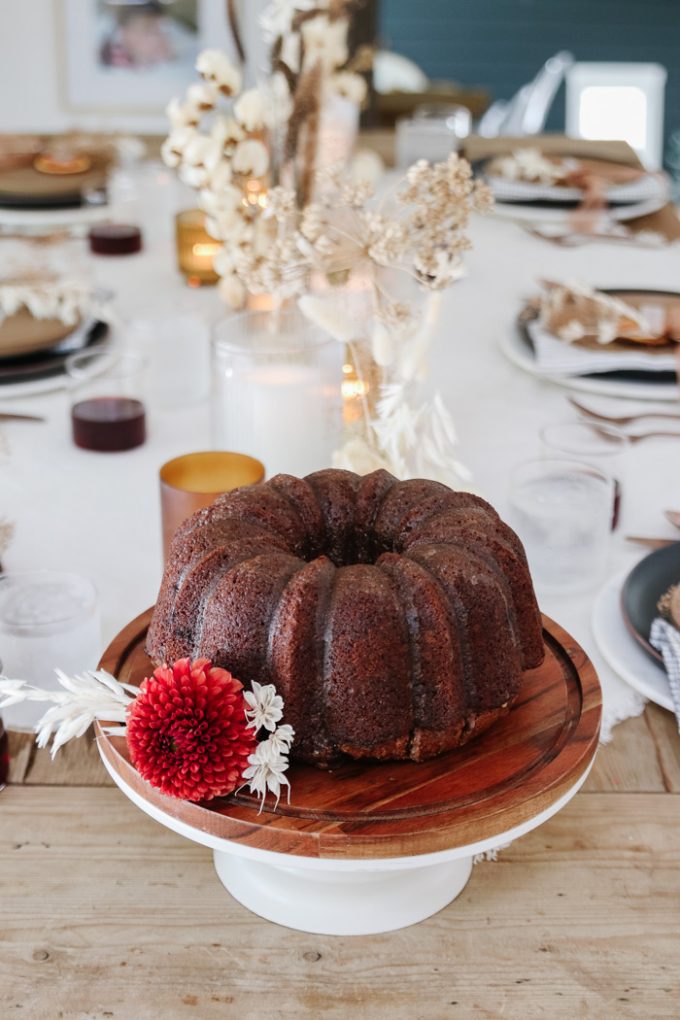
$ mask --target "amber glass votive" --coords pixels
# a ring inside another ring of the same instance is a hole
[[[223,451],[207,451],[192,453],[178,457],[164,464],[160,470],[160,479],[164,561],[166,561],[171,540],[180,525],[195,512],[212,504],[219,495],[243,486],[256,484],[264,480],[265,470],[261,462],[247,455]]]
[[[213,268],[213,259],[221,247],[220,243],[205,230],[205,215],[201,210],[192,209],[179,212],[176,217],[176,243],[178,268],[185,278],[188,286],[214,285],[219,279]]]

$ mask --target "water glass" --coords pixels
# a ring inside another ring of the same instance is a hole
[[[459,149],[462,140],[468,136],[471,126],[471,115],[467,108],[457,105],[429,106],[418,108],[412,118],[402,118],[396,124],[396,161],[398,169],[406,169],[419,160],[425,159],[433,163],[446,160],[451,153]]]
[[[609,475],[593,465],[573,460],[544,458],[519,464],[512,473],[509,496],[510,520],[525,546],[533,579],[539,591],[576,592],[590,589],[603,577],[607,561],[613,498],[613,482]]]
[[[613,486],[612,530],[616,528],[619,522],[622,494],[624,486],[625,454],[630,445],[629,437],[619,429],[604,423],[593,425],[588,422],[555,423],[545,426],[539,433],[543,455],[549,458],[553,458],[578,460],[597,467],[612,478]]]
[[[100,619],[96,589],[90,580],[74,574],[47,570],[0,574],[0,655],[5,675],[50,690],[59,690],[55,667],[71,674],[96,668],[101,650]],[[29,701],[3,709],[4,725],[10,729],[31,729],[49,707],[49,703]]]
[[[101,452],[118,452],[132,449],[144,443],[146,438],[146,412],[142,397],[145,381],[146,359],[138,353],[122,350],[111,344],[103,344],[84,352],[72,355],[66,362],[71,408],[72,432],[75,445],[83,449]]]
[[[179,310],[175,313],[135,318],[128,322],[126,332],[126,346],[144,356],[149,366],[148,380],[146,388],[152,407],[167,411],[194,405],[208,399],[210,388],[210,332],[208,323],[199,315]]]

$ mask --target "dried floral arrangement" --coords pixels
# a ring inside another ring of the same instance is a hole
[[[364,54],[350,55],[347,42],[350,15],[358,0],[274,0],[265,11],[261,22],[271,46],[271,73],[265,83],[242,92],[242,73],[219,50],[201,53],[196,67],[203,81],[190,87],[184,100],[173,100],[167,109],[173,127],[163,147],[163,158],[198,194],[209,232],[223,243],[214,260],[221,295],[233,310],[245,307],[249,295],[268,294],[277,308],[296,300],[307,318],[346,345],[369,347],[370,368],[359,370],[363,358],[353,356],[362,392],[371,391],[373,399],[363,401],[360,428],[354,430],[335,457],[334,464],[362,472],[382,465],[401,478],[418,473],[456,485],[468,479],[455,454],[455,430],[441,398],[421,403],[414,394],[426,375],[427,357],[442,291],[464,275],[463,254],[470,246],[467,230],[472,210],[484,211],[492,204],[488,187],[473,180],[470,165],[456,155],[434,166],[422,161],[411,168],[403,182],[378,200],[370,183],[352,178],[345,166],[322,166],[320,122],[325,102],[332,94],[359,105],[365,95]],[[217,108],[228,101],[227,115]]]
[[[105,732],[109,735],[125,736],[133,765],[147,782],[167,796],[195,802],[226,796],[246,786],[259,797],[261,811],[268,793],[273,794],[277,804],[283,787],[291,788],[286,774],[294,730],[290,725],[280,724],[283,714],[283,700],[272,685],[253,683],[251,690],[244,690],[243,684],[224,669],[214,667],[207,659],[180,659],[171,666],[158,667],[138,688],[121,682],[102,669],[70,677],[57,669],[61,690],[49,691],[0,675],[0,710],[25,701],[53,703],[36,726],[38,747],[46,747],[52,738],[52,758],[68,740],[82,736],[95,720],[106,723]]]

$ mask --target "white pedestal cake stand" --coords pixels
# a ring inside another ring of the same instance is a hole
[[[455,752],[424,763],[350,763],[330,772],[294,765],[291,769],[292,801],[259,812],[253,796],[242,794],[203,806],[166,798],[143,781],[128,760],[125,739],[108,737],[98,728],[98,744],[105,765],[122,792],[145,813],[179,834],[213,849],[217,876],[233,897],[253,912],[276,923],[307,932],[334,935],[372,934],[405,927],[431,916],[458,896],[470,877],[473,855],[505,844],[536,828],[566,805],[586,779],[596,751],[601,709],[600,688],[593,668],[582,649],[552,621],[545,619],[546,660],[539,669],[526,672],[521,694],[508,716],[475,742]],[[139,682],[152,668],[143,650],[149,613],[132,622],[114,641],[103,657],[102,666],[127,683]]]

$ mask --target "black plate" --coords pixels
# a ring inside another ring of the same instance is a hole
[[[673,371],[618,370],[593,373],[579,373],[579,378],[595,378],[609,380],[646,383],[672,384],[677,381],[677,374]],[[650,297],[659,296],[680,298],[680,292],[650,289],[622,288],[595,288],[611,296],[618,296],[623,294]],[[517,324],[520,335],[532,352],[535,354],[534,345],[527,327],[528,320],[525,309],[518,315]]]
[[[672,545],[653,551],[635,566],[624,582],[621,595],[621,606],[625,623],[634,638],[651,657],[662,664],[662,655],[648,641],[652,622],[658,615],[657,604],[661,596],[674,584],[680,583],[680,540]]]
[[[0,359],[0,392],[3,385],[34,382],[58,375],[64,370],[65,360],[75,351],[59,352],[49,349],[17,357]],[[97,320],[88,331],[86,340],[80,350],[85,350],[104,338],[107,334],[109,328],[107,323]]]

